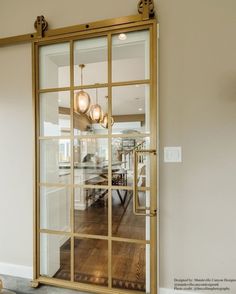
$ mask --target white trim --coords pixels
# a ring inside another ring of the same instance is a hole
[[[61,238],[59,243],[60,247],[64,245],[66,241],[67,242],[70,238],[70,236],[64,235],[66,236],[62,236],[62,240]],[[70,231],[68,229],[64,231],[62,232],[65,232]]]
[[[74,205],[75,210],[82,210],[82,211],[86,210],[86,204],[82,204],[81,205],[80,200],[75,200],[75,207]]]
[[[30,279],[34,278],[33,277],[33,267],[27,266],[18,265],[14,264],[4,263],[0,263],[0,274],[5,275],[6,275],[23,278]]]
[[[159,294],[201,294],[196,292],[182,291],[176,290],[167,288],[160,288],[159,290]]]

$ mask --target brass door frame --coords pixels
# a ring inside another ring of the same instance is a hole
[[[73,106],[74,90],[81,88],[79,87],[74,87],[73,56],[73,42],[76,40],[101,36],[107,36],[108,40],[108,83],[98,87],[108,87],[108,97],[112,96],[112,87],[136,84],[150,84],[150,98],[152,107],[150,113],[151,120],[150,131],[150,148],[157,151],[157,133],[158,129],[157,112],[157,40],[157,31],[158,25],[156,19],[144,19],[138,15],[90,24],[89,29],[84,25],[76,26],[57,30],[53,30],[55,34],[45,32],[45,35],[33,40],[32,45],[33,105],[35,126],[34,137],[35,150],[34,163],[35,182],[34,183],[34,267],[32,286],[36,287],[40,284],[45,284],[95,293],[125,293],[141,293],[136,291],[123,290],[112,288],[111,273],[111,261],[108,262],[108,274],[109,282],[108,287],[95,286],[74,282],[74,237],[78,237],[94,238],[95,236],[78,234],[74,233],[73,222],[74,224],[74,206],[73,189],[71,193],[72,208],[71,211],[71,223],[72,227],[70,233],[58,232],[40,229],[40,224],[39,191],[40,185],[47,186],[51,184],[40,184],[39,177],[39,142],[48,137],[40,137],[39,126],[39,94],[42,93],[58,91],[70,91],[71,103]],[[112,59],[111,52],[111,39],[112,35],[120,32],[139,31],[137,30],[150,29],[150,78],[149,80],[112,83],[111,74],[111,63]],[[40,233],[67,234],[71,236],[71,281],[65,281],[53,278],[48,278],[40,276],[40,267],[39,263],[40,251],[39,237]],[[39,90],[39,60],[38,56],[39,50],[39,46],[50,44],[65,42],[70,41],[70,78],[71,80],[70,87]],[[151,268],[150,272],[151,276],[151,294],[157,294],[158,273],[157,268],[158,247],[157,242],[157,227],[158,215],[151,218],[151,236],[150,241],[143,241],[121,238],[101,236],[96,236],[96,239],[103,239],[108,240],[108,247],[109,257],[111,254],[111,245],[113,240],[150,244],[151,252]],[[158,160],[151,165],[151,172],[152,176],[151,180],[152,184],[150,189],[144,189],[150,191],[153,196],[153,204],[156,208],[158,201],[157,184]],[[71,107],[71,135],[65,138],[72,139],[77,137],[73,135],[73,107]],[[110,126],[108,135],[96,136],[91,137],[105,137],[110,140],[115,137],[111,132]],[[71,144],[71,162],[73,162],[73,144]],[[111,159],[109,165],[109,179],[111,180]],[[113,188],[110,181],[108,186],[110,194]],[[111,219],[111,204],[109,207],[109,219]],[[112,109],[109,102],[109,115],[111,115]],[[132,190],[132,187],[122,187],[122,189]],[[109,158],[111,158],[111,148],[109,148]],[[109,220],[108,230],[111,230],[111,225]],[[73,167],[71,170],[71,177],[73,177]],[[69,185],[74,188],[77,185]],[[90,85],[91,88],[97,86]],[[83,187],[89,187],[84,184]],[[85,84],[82,88],[86,88]],[[120,133],[117,137],[121,137]]]

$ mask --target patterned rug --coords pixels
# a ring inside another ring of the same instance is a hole
[[[79,273],[75,273],[75,281],[77,282],[91,284],[102,286],[107,286],[108,284],[108,278],[102,277],[95,277],[91,275],[87,275]],[[116,288],[128,290],[142,291],[145,292],[145,287],[144,283],[128,281],[119,280],[117,279],[113,279],[112,282],[113,287]],[[70,272],[66,270],[61,270],[56,274],[55,278],[67,280],[71,279],[70,278]]]

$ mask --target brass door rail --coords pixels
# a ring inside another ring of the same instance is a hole
[[[90,23],[80,25],[70,26],[69,27],[50,30],[48,30],[48,23],[42,14],[42,16],[38,16],[34,24],[36,31],[32,33],[4,38],[0,38],[0,47],[17,44],[18,43],[23,43],[30,42],[42,39],[42,38],[59,36],[62,35],[84,31],[87,31],[99,28],[104,28],[116,25],[120,25],[126,23],[133,23],[144,20],[148,20],[155,16],[153,0],[140,0],[138,4],[138,12],[139,14],[131,16],[116,18],[103,21],[98,21]]]

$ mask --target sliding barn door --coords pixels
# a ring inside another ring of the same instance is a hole
[[[156,43],[154,24],[104,32],[91,35],[73,36],[62,39],[38,42],[35,47],[36,65],[36,102],[37,124],[37,209],[38,220],[37,241],[37,264],[39,281],[86,290],[91,292],[110,293],[156,293],[157,273],[156,269],[157,247],[156,241],[157,175],[156,134],[157,130],[156,73]],[[94,115],[100,115],[96,111],[92,113],[95,104],[100,106],[101,114],[100,119],[94,119]]]

